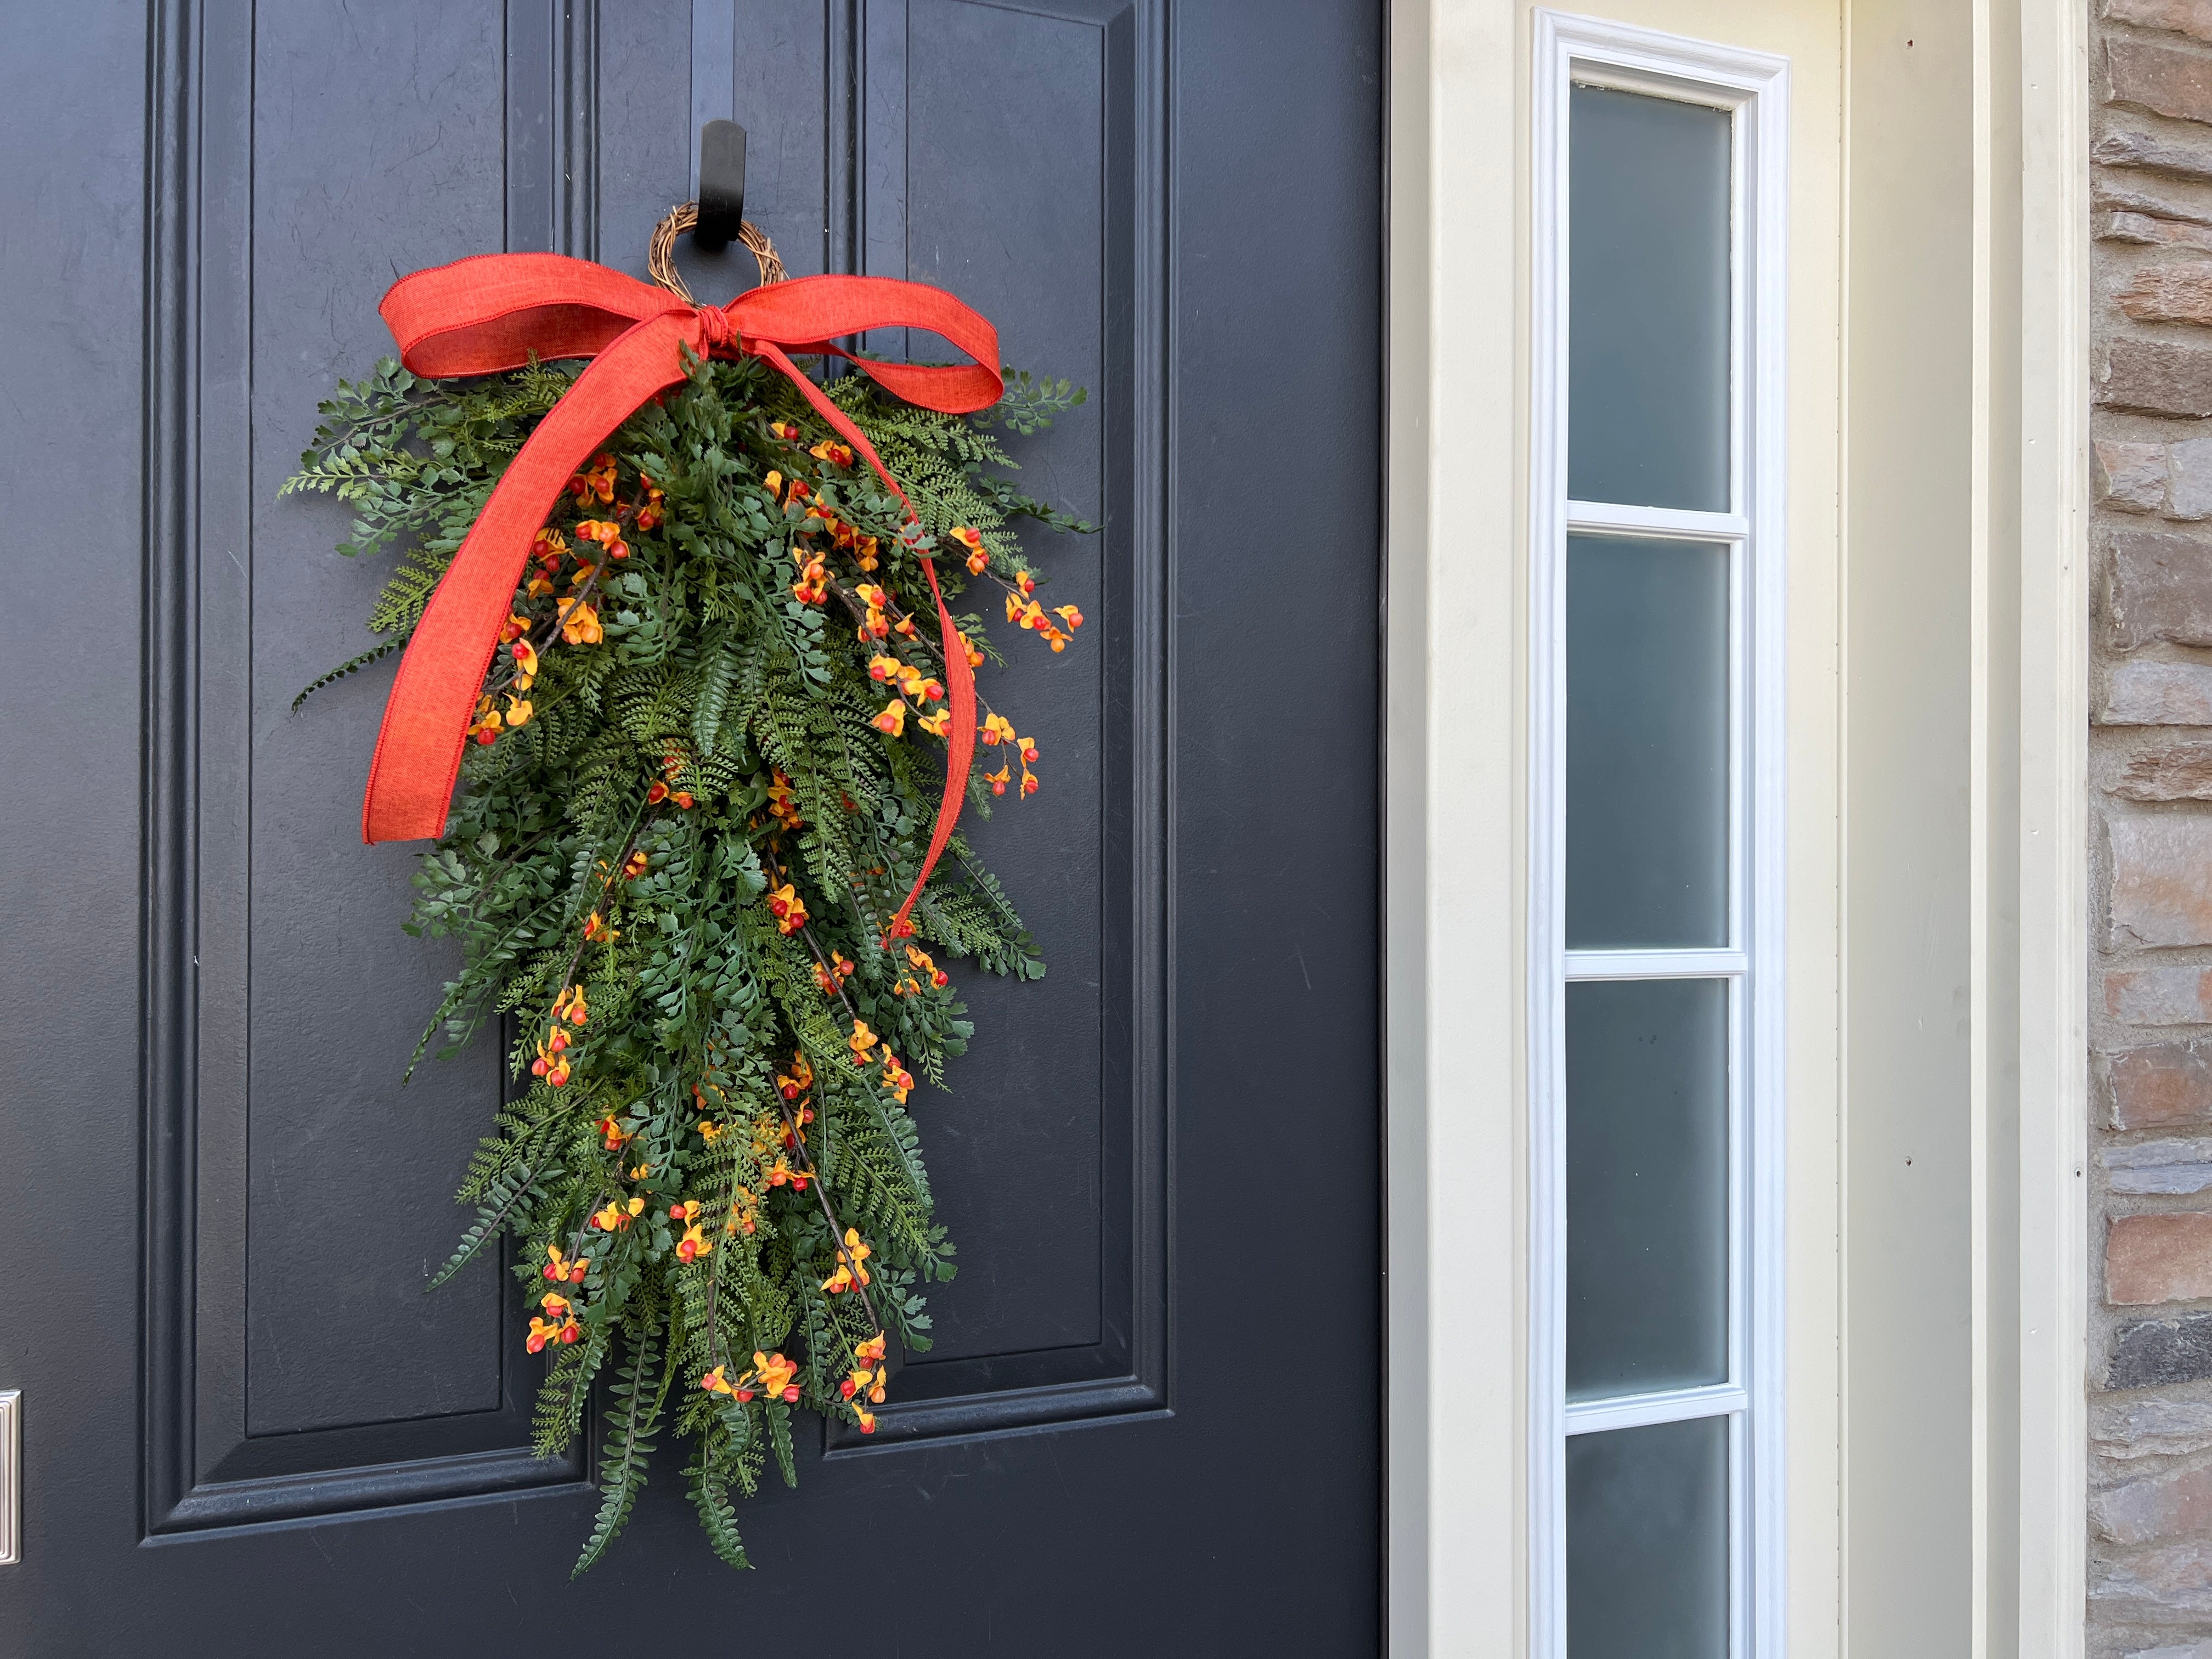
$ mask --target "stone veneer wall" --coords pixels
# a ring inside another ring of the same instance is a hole
[[[2212,0],[2093,0],[2094,119],[2094,550],[2099,558],[2090,750],[2093,866],[2091,1249],[2089,1650],[2094,1659],[2212,1659]]]

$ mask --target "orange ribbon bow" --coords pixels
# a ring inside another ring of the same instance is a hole
[[[392,286],[380,307],[409,370],[429,379],[477,375],[517,368],[531,360],[592,359],[526,441],[502,476],[428,605],[404,657],[386,705],[363,805],[363,837],[369,843],[442,835],[471,718],[535,538],[569,479],[639,406],[686,378],[679,345],[701,356],[759,356],[780,369],[904,504],[906,496],[858,427],[792,362],[792,354],[842,356],[906,402],[945,413],[969,413],[996,403],[1003,391],[995,331],[987,320],[943,289],[881,276],[817,276],[754,289],[722,307],[696,307],[609,268],[557,254],[486,255],[410,275]],[[951,710],[944,793],[927,858],[892,926],[904,921],[951,836],[965,788],[975,736],[974,680],[964,642],[946,609],[932,560],[921,559],[937,607]],[[873,329],[903,327],[934,331],[975,360],[968,365],[932,366],[852,358],[833,342]]]

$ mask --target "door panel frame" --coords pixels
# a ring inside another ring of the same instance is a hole
[[[246,1358],[206,1332],[243,1329],[246,1316],[249,713],[240,665],[251,649],[251,573],[222,550],[251,547],[254,483],[251,465],[254,15],[245,0],[166,0],[155,7],[148,132],[147,780],[143,842],[144,1201],[142,1536],[150,1539],[592,1484],[590,1434],[550,1461],[529,1449],[530,1380],[503,1364],[497,1408],[422,1420],[256,1437],[246,1419]],[[1108,629],[1118,750],[1104,763],[1122,791],[1104,900],[1115,925],[1109,1024],[1128,1114],[1109,1137],[1106,1200],[1127,1218],[1101,1289],[1112,1341],[1088,1349],[1007,1357],[930,1364],[872,1438],[832,1430],[826,1455],[876,1457],[915,1442],[1168,1414],[1170,1376],[1172,884],[1170,642],[1169,25],[1159,0],[1074,0],[1060,11],[1098,30],[1108,66],[1105,293],[1109,368],[1133,402],[1105,434],[1110,513],[1131,540],[1114,570],[1121,630]],[[599,9],[592,0],[507,0],[505,246],[598,258]],[[850,72],[830,121],[832,173],[845,173],[825,251],[831,258],[904,258],[903,202],[860,187],[852,151],[868,154],[866,36],[847,8],[832,7],[824,28]],[[738,22],[734,0],[692,0],[691,113],[702,119],[732,114]],[[519,1345],[512,1297],[501,1295],[502,1354]],[[899,237],[866,235],[872,214],[899,218]]]
[[[155,6],[149,118],[145,681],[146,789],[143,836],[143,1175],[142,1536],[154,1541],[227,1527],[289,1523],[403,1504],[590,1486],[587,1436],[550,1461],[530,1451],[527,1386],[502,1364],[497,1407],[442,1418],[256,1437],[247,1424],[245,1355],[205,1338],[201,1328],[244,1329],[246,1292],[250,710],[251,571],[231,550],[252,547],[255,481],[251,461],[253,9],[236,0],[173,0]],[[591,178],[589,122],[564,119],[562,89],[590,53],[586,21],[549,7],[538,31],[510,31],[508,131],[538,135],[523,153],[538,164],[509,171],[507,235],[564,247],[590,212],[563,210],[564,180]],[[514,1346],[513,1298],[501,1296],[501,1352]]]

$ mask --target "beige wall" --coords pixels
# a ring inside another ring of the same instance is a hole
[[[1974,15],[1964,0],[1860,0],[1850,11],[1850,74],[1844,134],[1849,157],[1845,368],[1844,949],[1844,1531],[1846,1650],[1856,1655],[1966,1656],[1973,1638],[1972,1179],[1971,715],[1975,331],[1973,277]]]
[[[1793,60],[1790,310],[1788,1365],[1790,1652],[1869,1659],[2069,1658],[2082,1644],[2084,33],[2077,0],[1620,0],[1574,7],[1612,20],[1786,54]],[[1526,877],[1528,63],[1531,9],[1520,0],[1404,0],[1392,9],[1390,608],[1391,1644],[1394,1651],[1486,1656],[1526,1651]]]

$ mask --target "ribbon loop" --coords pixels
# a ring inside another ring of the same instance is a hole
[[[369,843],[442,835],[472,710],[534,539],[572,475],[643,403],[685,378],[682,353],[756,356],[775,366],[905,503],[905,494],[859,428],[793,361],[793,355],[844,356],[898,398],[942,413],[969,413],[989,406],[1003,394],[995,330],[953,295],[924,284],[880,277],[822,276],[753,289],[722,307],[687,306],[665,291],[599,265],[554,254],[483,255],[402,278],[380,306],[409,370],[429,379],[483,374],[563,357],[593,359],[510,463],[431,599],[403,658],[385,713],[364,799],[363,837]],[[965,790],[975,732],[974,682],[964,640],[949,614],[930,558],[921,559],[937,610],[951,712],[945,787],[928,852],[892,927],[904,921],[951,836]],[[934,331],[975,360],[962,366],[916,365],[853,357],[836,340],[893,326]]]

